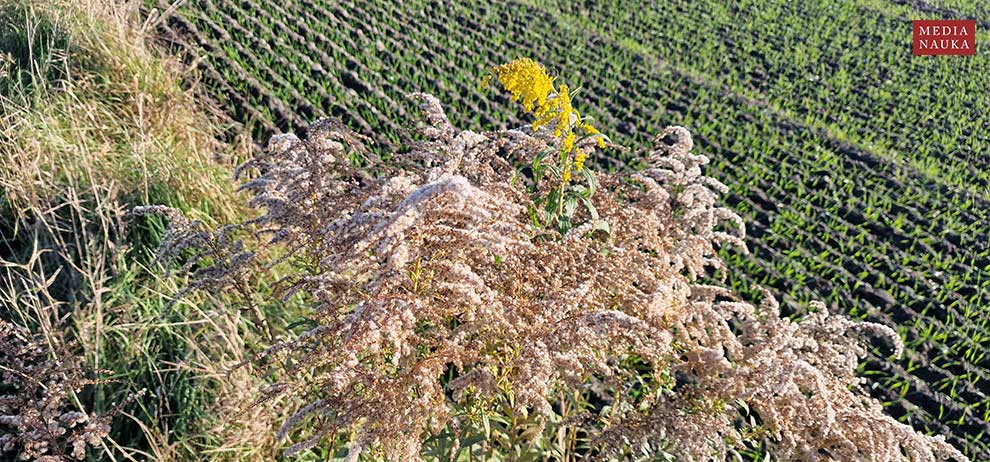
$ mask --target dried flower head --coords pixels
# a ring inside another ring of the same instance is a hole
[[[304,396],[310,402],[284,423],[280,436],[296,441],[286,452],[299,452],[325,439],[350,438],[349,461],[366,452],[393,461],[421,460],[428,436],[477,429],[484,416],[499,416],[508,435],[484,443],[511,452],[539,437],[551,421],[579,427],[589,436],[583,455],[623,457],[638,447],[670,452],[685,460],[722,460],[761,433],[781,460],[933,460],[937,457],[965,458],[942,440],[918,434],[883,413],[879,405],[860,390],[854,370],[864,352],[861,335],[871,330],[896,338],[889,330],[831,315],[822,307],[799,322],[781,318],[772,296],[760,308],[739,301],[728,289],[699,283],[698,278],[723,265],[715,253],[721,244],[743,246],[743,221],[717,201],[728,188],[700,171],[709,159],[694,153],[690,133],[680,126],[662,131],[645,157],[649,168],[629,175],[581,171],[598,190],[586,196],[588,208],[573,210],[573,228],[544,227],[546,210],[536,202],[560,187],[517,166],[529,166],[558,141],[552,133],[512,130],[481,134],[453,129],[435,97],[417,94],[430,124],[419,131],[430,138],[389,162],[373,160],[359,168],[347,159],[358,144],[349,132],[334,124],[317,122],[304,140],[291,135],[274,138],[265,155],[250,163],[260,174],[244,186],[264,213],[246,225],[269,237],[299,269],[285,280],[288,294],[297,294],[313,305],[315,326],[293,340],[272,346],[269,357],[290,359],[289,379],[272,387],[267,394]],[[525,104],[542,105],[541,94],[551,82],[540,68],[525,60],[503,69],[511,88]],[[600,404],[563,417],[562,399],[594,395]],[[220,277],[237,273],[229,258],[221,270],[200,272],[201,277]]]
[[[3,391],[0,395],[0,453],[15,453],[18,460],[33,460],[41,462],[65,462],[85,459],[87,446],[98,446],[109,433],[110,415],[99,416],[81,411],[72,404],[73,393],[94,382],[84,377],[83,370],[71,363],[73,356],[59,353],[57,360],[50,358],[49,346],[26,329],[0,319],[0,386]]]

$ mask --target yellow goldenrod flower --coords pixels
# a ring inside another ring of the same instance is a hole
[[[533,124],[534,131],[542,126],[553,124],[554,128],[554,135],[558,137],[563,136],[565,132],[573,130],[571,124],[572,114],[577,120],[581,116],[573,109],[569,92],[567,85],[561,85],[559,90],[551,97],[547,99],[545,104],[541,105],[534,114],[538,118]]]
[[[573,150],[576,138],[576,134],[572,131],[568,131],[570,132],[564,137],[562,146],[564,153],[569,153]]]
[[[521,58],[493,68],[492,73],[481,84],[486,85],[495,77],[511,95],[512,101],[521,101],[526,112],[533,114],[534,118],[532,125],[534,131],[544,127],[552,128],[554,137],[560,142],[560,150],[563,155],[561,169],[561,194],[558,199],[563,202],[563,188],[571,179],[573,170],[582,171],[588,154],[581,149],[571,157],[577,143],[579,129],[584,137],[594,137],[599,147],[605,148],[605,137],[589,123],[584,121],[578,111],[572,107],[570,88],[562,83],[559,88],[554,85],[554,78],[548,75],[544,66],[528,58]]]
[[[553,83],[554,77],[549,76],[544,66],[528,58],[521,58],[493,68],[493,74],[483,79],[482,86],[487,86],[492,78],[496,76],[503,87],[510,92],[512,101],[521,101],[526,112],[534,113],[535,119],[531,127],[536,130],[546,126],[553,127],[554,136],[562,139],[564,152],[573,151],[574,140],[567,140],[573,137],[573,130],[580,128],[587,135],[600,135],[599,131],[587,122],[581,121],[580,113],[573,108],[569,87],[562,84],[557,90]],[[598,146],[605,148],[604,137],[598,136],[596,140]]]
[[[587,155],[583,150],[579,150],[579,151],[575,157],[574,166],[575,164],[575,170],[580,171],[583,169],[584,162],[586,161]]]
[[[587,123],[582,122],[581,127],[587,135],[595,136],[597,144],[599,148],[605,148],[605,139],[595,127]]]
[[[502,85],[512,96],[512,101],[521,101],[526,112],[533,112],[535,107],[543,107],[549,95],[554,91],[552,79],[547,73],[544,66],[528,58],[521,58],[506,64],[495,66],[493,70]]]

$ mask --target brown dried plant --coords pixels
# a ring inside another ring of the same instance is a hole
[[[79,409],[74,393],[96,382],[85,377],[84,371],[77,365],[71,363],[73,356],[62,354],[53,359],[50,350],[58,346],[48,344],[22,327],[0,320],[0,411],[0,453],[13,453],[20,460],[32,460],[40,462],[58,462],[85,459],[87,446],[99,446],[110,431],[110,415],[92,415]]]
[[[941,438],[924,436],[891,418],[862,389],[854,372],[867,334],[899,338],[890,328],[833,315],[822,305],[798,322],[782,318],[771,295],[758,307],[739,301],[729,289],[700,283],[698,278],[724,266],[715,251],[722,244],[744,247],[742,219],[717,203],[726,186],[701,173],[709,159],[693,152],[689,131],[671,126],[656,136],[644,170],[628,175],[590,172],[591,208],[574,209],[569,230],[539,224],[550,222],[533,200],[560,186],[546,177],[527,176],[534,159],[562,143],[548,130],[511,130],[480,134],[453,128],[435,97],[418,93],[428,123],[415,131],[427,139],[385,161],[365,156],[359,137],[328,121],[316,122],[303,140],[289,134],[272,138],[267,153],[239,168],[237,175],[254,168],[261,174],[241,186],[266,213],[240,226],[267,237],[268,245],[282,250],[276,263],[231,241],[229,228],[215,233],[191,224],[172,231],[163,256],[188,257],[187,248],[206,249],[207,260],[197,260],[200,285],[216,288],[235,283],[239,274],[285,262],[295,270],[281,282],[283,297],[298,297],[312,305],[314,328],[267,351],[289,369],[288,379],[266,390],[266,396],[305,396],[309,402],[285,422],[279,436],[297,440],[286,452],[296,454],[328,438],[349,440],[349,462],[366,453],[395,461],[421,460],[428,436],[478,427],[484,416],[499,414],[509,423],[508,445],[530,445],[561,412],[560,397],[574,394],[595,395],[594,402],[564,421],[587,438],[569,457],[623,458],[643,446],[687,460],[722,460],[761,434],[780,460],[929,460],[964,457]],[[591,138],[573,147],[586,156],[597,147]]]

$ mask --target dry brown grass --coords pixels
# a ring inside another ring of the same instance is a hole
[[[266,442],[273,433],[262,410],[239,415],[244,393],[257,386],[244,370],[228,373],[246,355],[255,332],[222,298],[204,299],[163,310],[181,281],[157,276],[146,266],[161,231],[159,222],[129,218],[125,211],[135,204],[168,203],[207,223],[240,218],[243,210],[233,195],[226,168],[247,154],[247,142],[232,146],[219,142],[216,111],[199,99],[195,90],[182,85],[194,80],[181,60],[163,54],[150,43],[154,19],[140,17],[139,2],[104,0],[0,0],[0,246],[0,317],[41,335],[54,359],[59,345],[75,344],[75,360],[89,370],[112,369],[114,380],[66,397],[88,411],[105,411],[142,388],[149,392],[114,420],[113,432],[100,451],[100,460],[201,460],[205,453],[214,459],[251,460],[266,456]]]
[[[32,2],[5,0],[0,8],[26,13],[24,18],[8,17],[5,27],[20,28],[25,35],[40,37],[38,31],[45,21],[55,30],[55,40],[65,37],[68,46],[53,50],[46,56],[34,56],[33,69],[25,69],[36,76],[55,70],[65,76],[55,81],[39,80],[27,89],[21,88],[3,96],[0,124],[4,162],[0,169],[0,182],[9,201],[18,206],[41,206],[59,199],[65,188],[85,189],[96,196],[126,199],[146,203],[156,194],[217,218],[232,217],[238,212],[226,199],[231,191],[224,172],[216,166],[217,153],[230,152],[215,139],[216,124],[194,92],[179,85],[187,71],[179,60],[163,57],[147,44],[148,32],[141,24],[136,1],[122,3],[104,0]]]

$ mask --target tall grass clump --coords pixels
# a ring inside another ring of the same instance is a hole
[[[770,293],[759,307],[742,302],[727,288],[699,283],[701,277],[726,269],[715,253],[720,245],[744,246],[742,219],[717,203],[727,187],[701,172],[709,158],[694,152],[690,133],[682,127],[668,127],[643,154],[646,169],[629,174],[595,172],[584,162],[610,141],[572,107],[571,94],[534,61],[522,60],[494,68],[492,78],[535,116],[533,127],[485,133],[458,130],[450,124],[436,97],[417,93],[427,122],[414,129],[420,140],[384,161],[366,153],[362,138],[328,120],[314,124],[303,139],[285,134],[272,139],[266,153],[237,168],[236,175],[257,172],[240,187],[251,194],[250,205],[263,211],[257,218],[215,230],[165,207],[141,207],[137,214],[166,214],[173,223],[158,258],[183,262],[194,274],[189,290],[238,291],[245,278],[279,267],[275,300],[298,300],[312,309],[300,335],[272,345],[263,357],[284,374],[257,402],[293,397],[303,401],[277,432],[290,456],[312,448],[329,448],[346,460],[671,460],[724,460],[763,444],[779,460],[966,460],[940,437],[924,436],[892,418],[862,388],[854,372],[870,336],[900,340],[889,328],[833,315],[820,303],[800,321],[782,317]],[[261,245],[235,239],[238,232],[265,238]]]
[[[0,437],[2,454],[30,460],[79,459],[86,453],[101,460],[198,460],[215,450],[214,458],[258,460],[267,457],[264,435],[271,434],[260,414],[238,417],[237,394],[256,386],[254,376],[230,369],[248,358],[259,334],[238,310],[228,311],[225,296],[200,297],[168,307],[170,296],[184,284],[180,279],[162,277],[147,267],[165,229],[161,220],[129,217],[126,211],[138,204],[163,203],[208,222],[235,220],[242,213],[227,179],[227,157],[242,151],[216,141],[219,128],[211,108],[181,82],[194,80],[180,60],[161,54],[152,44],[155,17],[141,17],[137,1],[91,0],[0,0],[0,267],[0,317],[5,328],[33,347],[26,374],[3,369]],[[40,447],[28,421],[66,429],[101,424],[85,438],[71,440],[68,449],[53,443]],[[43,399],[46,408],[27,421],[8,414],[7,406],[24,400]],[[93,449],[97,436],[107,438]],[[73,373],[43,374],[49,370]],[[236,435],[224,441],[223,432]]]

